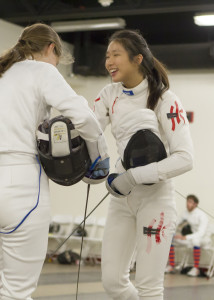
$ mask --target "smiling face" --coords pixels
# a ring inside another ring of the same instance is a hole
[[[141,63],[143,58],[141,54],[138,55],[134,57],[133,61],[130,60],[128,53],[122,45],[122,44],[116,41],[112,41],[109,45],[106,54],[106,59],[105,66],[110,75],[111,75],[113,82],[122,82],[125,87],[130,88],[137,86],[143,79],[143,75],[141,71],[140,70],[139,66]]]

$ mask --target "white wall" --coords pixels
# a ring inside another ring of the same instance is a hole
[[[205,210],[214,217],[214,205],[213,196],[214,178],[213,174],[214,160],[213,147],[214,149],[214,139],[212,130],[214,127],[213,121],[214,103],[214,70],[188,70],[190,71],[171,72],[169,76],[171,83],[171,88],[180,98],[186,110],[194,112],[194,121],[190,126],[193,141],[195,149],[195,161],[193,170],[185,174],[174,179],[176,190],[184,196],[190,193],[196,194],[200,200],[200,207]],[[52,203],[52,214],[69,214],[78,215],[84,213],[87,185],[82,182],[70,187],[63,187],[50,182],[50,187]],[[60,71],[66,76],[66,79],[77,93],[85,96],[88,100],[91,107],[94,99],[101,88],[111,81],[106,77],[93,77],[69,76],[69,69],[60,67]],[[20,35],[22,28],[4,21],[0,19],[0,53],[12,46]],[[106,193],[105,185],[103,184],[91,186],[88,210],[89,211],[97,204]],[[107,141],[108,141],[111,159],[111,169],[113,172],[115,162],[117,157],[115,142],[110,132],[110,127],[106,132]],[[97,216],[106,216],[109,199],[107,198],[93,214]],[[185,207],[186,200],[178,194],[176,194],[178,211],[179,214]]]
[[[23,28],[23,27],[16,25],[13,24],[0,19],[0,53],[1,53],[7,50],[11,47],[16,43],[18,38],[20,35]]]

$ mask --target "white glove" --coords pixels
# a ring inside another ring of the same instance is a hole
[[[130,170],[120,174],[113,173],[109,175],[106,181],[106,186],[108,191],[113,195],[120,198],[129,195],[131,191],[134,187],[136,185],[136,181],[134,179]]]
[[[104,134],[101,134],[96,141],[90,142],[92,141],[85,140],[87,147],[88,151],[91,161],[92,162],[93,162],[100,156],[102,161],[104,159],[109,157],[108,152],[107,146]]]

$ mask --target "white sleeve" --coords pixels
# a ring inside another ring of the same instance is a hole
[[[208,223],[208,219],[205,214],[201,214],[197,217],[199,218],[199,223],[198,230],[195,232],[191,234],[186,235],[186,239],[188,240],[192,240],[196,238],[199,239],[203,238],[207,233]]]
[[[185,111],[181,103],[177,97],[173,95],[176,98],[172,98],[172,94],[166,97],[161,104],[159,109],[158,118],[162,128],[165,134],[166,138],[169,148],[169,156],[165,159],[157,163],[159,179],[163,180],[177,176],[182,174],[192,169],[193,165],[193,147],[192,140],[190,135],[189,124]]]
[[[132,174],[138,184],[147,183],[156,183],[182,174],[192,169],[193,165],[193,147],[189,129],[189,124],[187,119],[186,114],[178,98],[174,94],[170,93],[162,100],[160,100],[159,105],[157,111],[157,117],[168,144],[169,150],[169,154],[167,158],[161,161],[150,164],[142,167],[138,167],[134,169],[131,169]]]
[[[88,105],[87,101],[84,97],[77,95],[74,91],[55,67],[47,64],[45,71],[41,73],[41,78],[40,80],[41,84],[40,91],[44,101],[48,105],[57,109],[65,117],[70,118],[76,129],[79,133],[82,138],[88,143],[95,144],[97,148],[101,147],[99,153],[103,159],[108,157],[107,151],[107,147],[103,132],[99,123],[95,115]],[[90,148],[89,153],[90,155]]]

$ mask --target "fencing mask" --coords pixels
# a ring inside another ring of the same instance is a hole
[[[76,183],[82,179],[87,171],[90,165],[90,159],[87,148],[85,142],[79,135],[71,121],[71,120],[62,116],[58,116],[50,120],[46,120],[38,126],[37,134],[37,147],[39,159],[43,167],[46,174],[50,179],[56,183],[61,185],[68,186],[72,185]]]
[[[142,129],[142,130],[137,131],[130,139],[124,151],[123,159],[122,163],[124,168],[127,170],[131,168],[139,167],[140,166],[144,166],[153,162],[157,162],[167,157],[167,154],[164,146],[162,142],[157,135],[150,130],[146,129]]]

